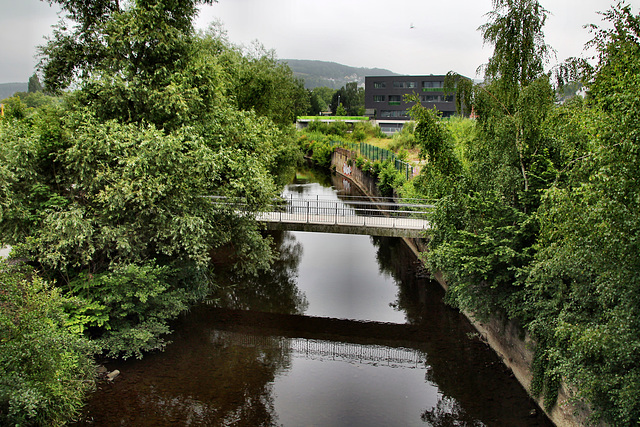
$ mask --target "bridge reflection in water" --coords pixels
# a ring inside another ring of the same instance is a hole
[[[381,366],[409,368],[427,367],[427,354],[418,350],[400,347],[389,347],[380,345],[351,343],[303,338],[291,338],[279,336],[269,336],[255,335],[239,332],[217,330],[212,332],[211,340],[213,344],[225,343],[242,347],[248,347],[261,349],[278,350],[288,354],[315,360],[328,360]]]

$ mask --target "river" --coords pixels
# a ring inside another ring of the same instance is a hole
[[[461,314],[443,303],[443,289],[425,276],[417,260],[400,239],[350,235],[295,232],[271,232],[279,257],[271,271],[258,278],[245,278],[220,268],[225,291],[213,296],[208,303],[200,305],[175,323],[171,343],[164,352],[148,355],[142,360],[114,361],[107,363],[108,370],[119,369],[121,373],[113,382],[101,381],[78,425],[131,426],[276,426],[552,426],[512,375]],[[290,196],[313,196],[334,197],[352,190],[349,181],[306,170],[285,191]]]

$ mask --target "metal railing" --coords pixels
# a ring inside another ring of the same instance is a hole
[[[291,197],[274,204],[271,211],[259,213],[256,219],[270,222],[303,223],[373,227],[424,230],[429,228],[429,218],[435,205],[420,203],[399,203],[392,201],[368,201],[357,198],[349,198],[345,200],[324,200],[318,197],[312,199]]]
[[[395,168],[404,174],[407,181],[414,176],[414,167],[410,164],[402,160],[398,159],[396,154],[392,151],[362,142],[358,143],[341,141],[330,141],[329,144],[333,146],[344,147],[372,161],[381,161],[392,160]]]

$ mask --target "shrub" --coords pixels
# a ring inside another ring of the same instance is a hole
[[[43,425],[58,426],[75,417],[82,406],[85,393],[94,386],[93,378],[94,372],[91,355],[96,348],[81,335],[70,331],[66,326],[69,319],[62,308],[71,301],[60,295],[59,291],[37,276],[2,263],[0,267],[0,278],[2,285],[0,292],[0,425]]]

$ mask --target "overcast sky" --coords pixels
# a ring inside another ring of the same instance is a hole
[[[478,28],[488,20],[485,14],[493,8],[490,0],[220,0],[215,5],[203,7],[196,23],[196,27],[203,29],[216,19],[221,21],[232,43],[248,45],[256,39],[266,48],[275,50],[279,59],[313,59],[336,62],[356,67],[383,68],[402,74],[443,74],[451,70],[476,79],[476,69],[492,55],[491,46],[484,46]],[[58,21],[57,8],[39,0],[0,0],[0,82],[26,82],[35,69],[36,46],[44,43],[44,37],[51,34],[51,26]],[[556,49],[559,62],[570,56],[583,56],[583,46],[592,37],[583,25],[592,23],[601,24],[601,17],[595,12],[607,10],[615,0],[539,0],[550,13],[545,30],[546,42]]]

